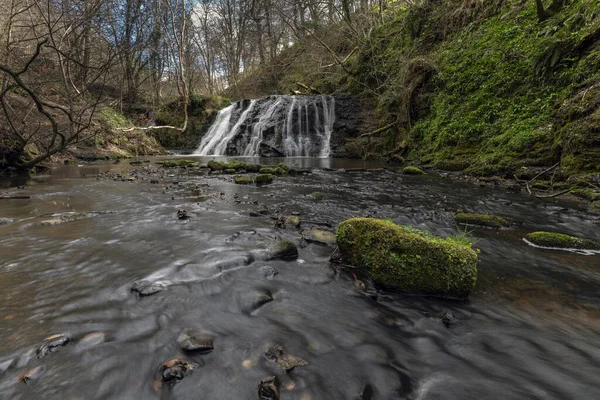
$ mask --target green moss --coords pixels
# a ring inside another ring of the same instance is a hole
[[[271,174],[264,174],[260,173],[262,174],[257,175],[255,179],[256,184],[265,184],[272,183],[273,181],[273,175]]]
[[[261,174],[276,174],[276,170],[274,168],[264,167],[259,170],[260,175]]]
[[[286,224],[291,226],[298,227],[301,225],[301,222],[299,217],[295,216],[289,216],[286,221]]]
[[[322,200],[324,198],[324,194],[321,192],[314,192],[310,194],[314,199],[318,200]]]
[[[495,228],[509,227],[510,223],[504,218],[489,214],[458,213],[455,217],[455,222],[458,224],[462,224],[480,226]]]
[[[212,171],[221,171],[227,169],[227,165],[226,163],[213,160],[210,160],[207,164],[207,165],[211,170]]]
[[[424,174],[424,172],[420,169],[416,167],[412,166],[408,166],[404,168],[402,172],[405,174],[413,175],[417,175]]]
[[[288,169],[284,169],[278,166],[279,167],[275,168],[275,174],[281,176],[288,175]]]
[[[237,184],[249,184],[253,182],[253,181],[252,177],[248,176],[237,176],[235,177],[234,178],[234,182]]]
[[[577,197],[592,201],[600,200],[600,192],[589,189],[575,189],[568,192],[571,194]]]
[[[386,286],[395,288],[407,293],[458,298],[466,298],[475,286],[477,275],[477,253],[468,245],[437,237],[429,233],[397,225],[390,221],[367,218],[352,218],[340,224],[336,236],[338,245],[345,262],[353,266],[364,269],[373,280]]]
[[[228,168],[224,170],[224,173],[227,174],[235,174],[237,171],[236,170],[231,168]]]
[[[247,166],[245,162],[241,161],[231,161],[227,166],[228,169],[241,170],[243,170],[247,168]]]
[[[192,160],[184,159],[172,159],[170,160],[166,160],[162,161],[162,166],[165,168],[188,167],[198,167],[199,163]]]
[[[592,211],[599,212],[600,214],[600,199],[599,201],[595,201],[590,204],[590,207]]]
[[[257,164],[249,164],[251,165],[246,165],[246,170],[247,172],[258,173],[262,167],[261,165]]]
[[[286,173],[289,172],[289,168],[290,169],[285,163],[281,162],[282,163],[277,164],[276,168],[286,172]]]
[[[583,239],[560,233],[544,232],[533,232],[525,236],[525,239],[537,246],[549,248],[570,249],[593,250],[600,250],[600,243],[591,240]]]

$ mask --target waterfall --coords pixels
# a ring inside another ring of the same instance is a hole
[[[330,144],[335,118],[335,99],[331,96],[318,95],[314,96],[272,96],[256,100],[237,102],[220,111],[215,121],[202,139],[194,154],[205,155],[254,156],[327,157],[331,154]]]

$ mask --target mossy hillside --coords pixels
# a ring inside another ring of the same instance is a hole
[[[338,245],[345,262],[356,267],[364,269],[373,280],[386,286],[398,289],[406,293],[441,296],[455,298],[466,298],[474,288],[477,276],[477,253],[471,248],[470,243],[463,240],[445,239],[434,236],[426,232],[400,226],[390,221],[366,218],[352,218],[340,224],[336,236]]]
[[[461,224],[479,226],[494,228],[501,228],[510,226],[510,222],[501,217],[495,215],[487,214],[458,213],[455,217],[455,221],[457,224]]]
[[[381,88],[376,92],[382,126],[396,119],[398,124],[371,141],[379,143],[387,141],[387,147],[379,152],[392,151],[400,143],[393,133],[407,130],[407,159],[442,168],[449,167],[476,175],[499,174],[509,176],[520,166],[548,166],[560,161],[562,171],[568,174],[600,170],[600,141],[596,132],[600,116],[596,103],[600,104],[600,89],[595,85],[600,79],[600,50],[593,39],[600,28],[600,5],[597,1],[572,0],[553,17],[538,24],[535,3],[507,0],[477,3],[473,8],[466,7],[467,2],[429,2],[395,11],[397,17],[375,29],[371,40],[361,49],[354,66],[359,80],[367,86]],[[362,151],[371,151],[366,145]]]
[[[590,240],[576,237],[560,233],[546,232],[534,232],[525,236],[525,239],[535,245],[548,248],[569,249],[594,250],[600,250],[600,243]]]

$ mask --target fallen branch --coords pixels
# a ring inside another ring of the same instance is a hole
[[[359,139],[361,137],[365,137],[374,135],[385,131],[398,124],[399,122],[397,119],[396,121],[389,124],[381,128],[379,128],[374,131],[366,133],[359,135]]]
[[[340,61],[340,64],[342,64],[346,62],[358,49],[358,47],[355,47],[344,59]],[[334,63],[326,65],[320,67],[323,68],[329,68],[337,65],[339,64]]]
[[[567,189],[560,192],[548,195],[539,195],[533,194],[534,197],[539,198],[550,198],[559,196],[567,193],[571,191],[571,189]]]
[[[123,132],[130,132],[136,130],[143,130],[141,131],[147,130],[166,129],[170,129],[175,130],[179,132],[183,132],[186,130],[183,128],[181,128],[173,126],[166,125],[162,125],[162,126],[139,127],[122,128],[118,129]]]
[[[315,94],[320,94],[322,93],[315,88],[313,87],[300,82],[296,82],[296,85],[299,86],[307,91],[312,93]]]

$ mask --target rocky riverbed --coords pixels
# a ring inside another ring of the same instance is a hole
[[[66,165],[2,191],[27,198],[0,200],[0,247],[0,398],[22,399],[191,398],[371,399],[594,398],[599,394],[600,297],[598,293],[600,255],[533,247],[522,239],[533,231],[555,231],[599,241],[598,218],[579,203],[556,199],[538,199],[501,189],[480,187],[428,174],[409,176],[374,163],[339,160],[288,159],[286,165],[302,172],[294,175],[274,175],[273,184],[235,184],[235,176],[256,174],[210,172],[206,158],[195,159],[199,165],[164,168],[155,157],[144,163]],[[333,236],[339,223],[350,217],[376,217],[423,229],[445,238],[469,232],[479,250],[478,281],[467,302],[404,295],[372,282],[366,274],[345,268],[336,257]],[[455,216],[459,211],[500,216],[510,223],[499,228],[456,225]],[[277,163],[282,160],[245,160],[249,163]]]

